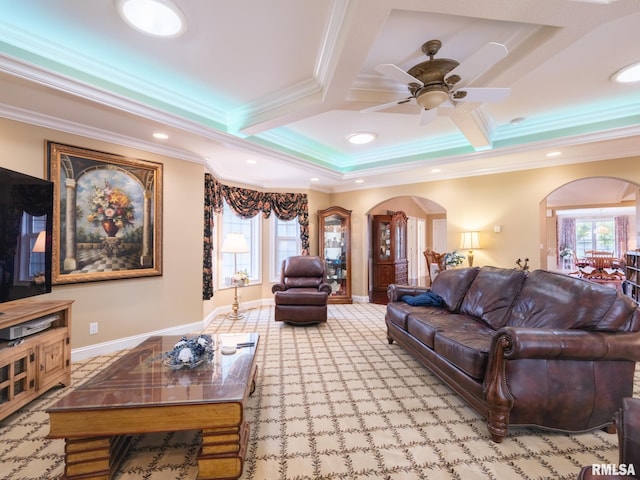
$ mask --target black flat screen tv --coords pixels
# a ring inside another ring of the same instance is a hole
[[[52,237],[53,215],[53,186],[52,182],[0,167],[0,303],[48,293],[52,291]]]

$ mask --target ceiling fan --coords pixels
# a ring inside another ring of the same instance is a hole
[[[411,95],[400,100],[372,107],[362,110],[364,112],[376,111],[407,103],[417,104],[421,109],[420,123],[425,124],[434,119],[438,107],[454,108],[458,102],[498,102],[505,99],[510,93],[510,88],[480,88],[468,87],[476,78],[506,56],[508,52],[504,45],[493,42],[488,43],[478,50],[462,63],[455,60],[443,58],[434,58],[442,46],[442,42],[438,40],[431,40],[423,44],[422,50],[430,59],[412,67],[406,72],[394,64],[382,64],[374,68],[377,72],[397,81],[406,84]]]

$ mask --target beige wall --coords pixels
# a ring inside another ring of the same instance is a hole
[[[203,302],[201,296],[203,166],[112,144],[7,120],[0,119],[1,166],[37,176],[44,176],[44,139],[160,162],[164,165],[163,254],[163,276],[157,277],[55,286],[50,297],[75,299],[71,347],[78,348],[202,321],[220,308],[231,304],[233,290],[219,290],[211,301]],[[559,187],[574,180],[595,176],[617,177],[640,185],[639,157],[499,174],[332,194],[308,190],[311,254],[318,254],[317,210],[335,205],[352,210],[352,240],[353,294],[364,299],[367,295],[368,213],[384,202],[385,209],[398,210],[390,199],[402,197],[401,205],[408,206],[406,198],[412,196],[427,198],[446,208],[449,251],[457,248],[461,230],[479,230],[482,249],[475,252],[475,265],[494,265],[512,268],[517,258],[529,257],[533,268],[539,268],[541,256],[546,254],[546,211],[539,206],[546,196]],[[241,289],[242,302],[271,300],[271,283],[266,281],[261,284]],[[99,322],[99,334],[88,336],[89,322]],[[265,219],[263,225],[264,246],[268,249],[269,223]],[[263,256],[263,272],[269,272],[269,253],[266,249]],[[494,224],[502,227],[502,233],[493,233]]]
[[[632,158],[594,162],[500,174],[473,177],[384,188],[368,189],[331,195],[332,203],[353,210],[352,216],[353,236],[361,246],[352,256],[353,280],[352,291],[355,296],[367,296],[367,290],[367,215],[384,200],[412,196],[428,198],[446,209],[448,252],[458,248],[460,231],[479,230],[482,249],[474,251],[474,265],[492,265],[510,268],[514,267],[516,259],[529,257],[532,270],[542,266],[542,257],[546,257],[546,210],[540,206],[548,194],[560,187],[575,180],[590,177],[614,177],[640,184],[639,157]],[[494,225],[501,225],[501,233],[494,233]],[[387,208],[393,210],[394,202],[384,202]]]
[[[165,329],[202,320],[201,286],[202,282],[202,222],[203,188],[193,188],[202,185],[204,171],[202,166],[102,142],[7,120],[0,118],[0,144],[2,151],[0,166],[44,178],[44,140],[49,140],[162,163],[164,176],[163,237],[163,276],[55,286],[51,294],[44,296],[56,299],[73,299],[72,349]],[[89,322],[98,322],[99,334],[89,336]]]

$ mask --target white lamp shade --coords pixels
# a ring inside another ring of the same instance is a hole
[[[42,230],[44,231],[40,231],[37,237],[33,247],[32,252],[39,253],[45,252],[46,251],[45,247],[46,241],[46,231]]]
[[[250,252],[245,238],[242,233],[229,233],[225,238],[221,247],[221,253],[245,253]]]
[[[472,232],[462,232],[461,237],[460,248],[462,249],[471,250],[480,248],[478,232],[474,231]]]

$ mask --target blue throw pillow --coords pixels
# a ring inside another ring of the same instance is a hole
[[[444,305],[444,300],[438,295],[430,291],[427,291],[416,296],[408,295],[401,296],[401,300],[410,305],[415,306],[436,306],[440,307]]]

